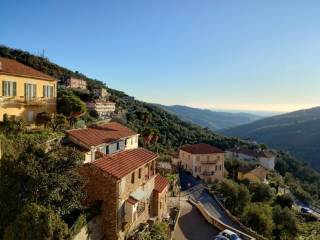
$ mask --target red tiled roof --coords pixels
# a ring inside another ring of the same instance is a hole
[[[142,166],[151,161],[156,159],[157,155],[150,151],[143,148],[138,148],[136,149],[128,150],[110,155],[108,155],[95,161],[91,163],[103,171],[116,178],[120,179]]]
[[[18,61],[11,59],[0,57],[1,66],[0,71],[0,73],[23,76],[31,77],[48,80],[53,81],[57,81],[53,77],[43,73],[30,67],[18,62]]]
[[[111,123],[109,123],[105,124],[82,129],[78,129],[67,131],[68,135],[80,141],[89,147],[92,146],[96,146],[105,143],[109,143],[123,138],[138,134],[136,132],[118,123],[114,122]]]
[[[169,185],[169,183],[168,179],[158,174],[155,179],[155,184],[154,191],[156,191],[160,193],[165,189],[165,187]]]
[[[182,150],[189,153],[194,154],[211,154],[220,153],[224,153],[224,151],[211,145],[202,143],[198,143],[200,144],[185,145],[181,147],[181,151]]]

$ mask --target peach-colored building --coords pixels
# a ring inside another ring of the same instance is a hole
[[[87,82],[85,80],[71,77],[72,78],[67,79],[66,84],[66,86],[67,88],[76,89],[86,90],[87,88]]]
[[[179,166],[188,171],[195,177],[199,178],[206,182],[211,182],[216,180],[220,180],[224,178],[224,166],[225,152],[220,149],[208,144],[200,143],[199,144],[187,145],[182,146],[179,151],[178,155],[172,158],[173,164]]]

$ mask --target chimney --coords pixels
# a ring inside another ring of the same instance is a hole
[[[96,151],[95,147],[92,146],[91,149],[91,162],[95,161],[95,153]]]

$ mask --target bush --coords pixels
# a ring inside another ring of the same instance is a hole
[[[270,237],[272,233],[273,228],[272,211],[271,207],[269,205],[261,203],[252,203],[248,205],[247,205],[242,216],[242,220],[245,225],[248,226],[259,233],[267,237]]]
[[[4,236],[4,240],[18,240],[22,239],[29,240],[41,240],[45,239],[52,240],[56,239],[58,240],[70,238],[69,237],[68,227],[53,210],[44,207],[33,203],[26,206],[22,213],[17,217],[13,224],[6,229]]]

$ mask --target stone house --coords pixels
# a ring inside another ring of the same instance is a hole
[[[85,204],[89,206],[97,201],[102,201],[101,212],[101,217],[102,221],[101,225],[105,239],[115,240],[116,239],[124,239],[139,223],[144,222],[151,217],[156,217],[160,219],[165,215],[167,210],[166,206],[168,186],[168,181],[155,173],[155,162],[157,155],[143,148],[138,148],[107,155],[95,161],[84,164],[79,172],[88,179],[85,189],[87,193]]]
[[[178,155],[172,157],[172,163],[177,166],[182,168],[190,172],[193,176],[201,179],[206,182],[211,182],[215,180],[220,180],[224,178],[224,161],[225,155],[224,151],[208,144],[200,143],[199,144],[187,145],[182,146],[179,151]]]

